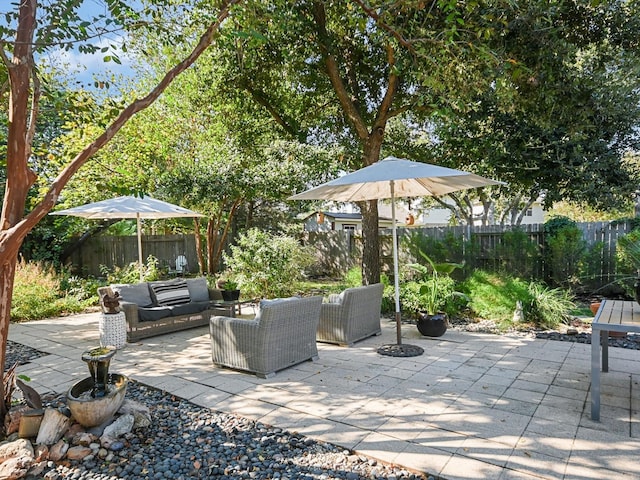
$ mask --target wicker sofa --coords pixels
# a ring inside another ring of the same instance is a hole
[[[134,342],[146,338],[166,333],[207,325],[210,317],[227,313],[229,309],[211,306],[211,301],[222,301],[221,291],[208,288],[206,279],[202,277],[188,279],[178,279],[167,281],[144,282],[135,284],[115,284],[108,287],[100,287],[98,291],[101,301],[105,293],[119,292],[120,300],[120,308],[125,314],[127,325],[127,342]]]
[[[338,295],[330,295],[328,303],[322,303],[316,339],[320,342],[339,344],[343,346],[352,346],[355,342],[371,336],[381,334],[380,318],[382,297],[384,286],[380,283],[352,288],[348,288]]]
[[[221,316],[212,316],[210,320],[210,330],[212,350],[212,358],[214,365],[228,367],[255,373],[259,377],[266,378],[274,376],[277,371],[307,360],[317,360],[318,354],[315,338],[322,300],[321,296],[299,298],[297,297],[261,301],[258,313],[254,319],[240,319]]]

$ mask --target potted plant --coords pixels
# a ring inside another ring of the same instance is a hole
[[[235,301],[239,300],[240,292],[237,282],[232,280],[228,279],[223,281],[218,281],[218,285],[222,290],[222,296],[225,301]]]
[[[423,309],[418,312],[417,327],[421,334],[427,336],[438,337],[444,334],[448,327],[448,318],[446,313],[442,309],[449,297],[460,293],[448,288],[441,280],[440,274],[447,276],[457,268],[461,268],[464,265],[455,263],[436,263],[424,253],[420,251],[420,255],[428,262],[429,266],[418,264],[411,264],[410,267],[423,275],[423,278],[427,278],[426,282],[421,285],[420,292]]]

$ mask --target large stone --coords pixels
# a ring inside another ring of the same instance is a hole
[[[69,444],[63,440],[59,440],[56,444],[51,447],[49,451],[49,459],[56,462],[64,458],[69,448]]]
[[[21,419],[24,412],[29,407],[22,405],[20,406],[11,408],[5,418],[5,426],[6,434],[9,435],[15,432],[18,432]]]
[[[47,461],[40,461],[32,464],[31,468],[29,469],[28,474],[31,478],[41,478],[42,475],[48,463]]]
[[[0,479],[7,480],[17,480],[25,477],[27,474],[33,462],[33,456],[21,456],[11,458],[0,464]]]
[[[105,428],[104,432],[102,437],[113,438],[118,438],[128,433],[132,430],[135,420],[133,415],[129,414],[126,414],[119,417],[110,425]]]
[[[97,437],[87,432],[80,432],[74,436],[71,443],[74,445],[88,446],[97,440]]]
[[[135,420],[134,422],[133,429],[150,427],[151,423],[151,414],[148,407],[136,401],[125,398],[123,404],[119,410],[119,414],[129,414],[133,415]]]
[[[50,445],[56,443],[63,435],[69,427],[71,422],[69,418],[55,409],[51,408],[46,408],[43,419],[36,440],[36,444],[41,444]]]
[[[70,448],[69,448],[66,454],[67,458],[71,460],[81,460],[86,457],[92,454],[92,450],[90,448],[82,446],[75,446]]]
[[[26,439],[19,439],[14,441],[3,444],[0,445],[0,463],[4,462],[11,458],[15,458],[19,457],[28,456],[32,458],[34,457],[34,451],[30,441]]]
[[[49,456],[49,450],[48,446],[44,445],[37,445],[34,451],[35,462],[40,462],[48,460]]]

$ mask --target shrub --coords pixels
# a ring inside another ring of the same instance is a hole
[[[554,328],[561,322],[568,319],[571,311],[576,308],[569,291],[557,288],[552,289],[539,282],[528,282],[502,274],[500,275],[478,270],[464,282],[464,288],[470,299],[470,306],[474,312],[483,318],[489,319],[502,323],[511,323],[518,300],[522,303],[523,308],[524,320],[546,328]]]
[[[138,262],[133,262],[123,267],[115,266],[111,269],[104,265],[100,265],[100,272],[106,279],[106,284],[131,284],[140,282],[140,274]],[[159,280],[162,276],[162,272],[160,268],[158,259],[152,255],[149,255],[145,265],[143,265],[143,281],[152,281]]]
[[[498,267],[498,271],[513,272],[517,272],[523,278],[532,278],[534,275],[534,267],[539,257],[540,253],[538,245],[530,239],[529,235],[520,228],[514,228],[513,230],[504,232],[501,241],[495,248],[495,254],[499,261]]]
[[[251,229],[239,237],[237,245],[231,246],[231,254],[224,254],[225,263],[242,290],[252,296],[267,298],[286,296],[296,293],[297,283],[303,279],[303,270],[314,262],[314,257],[308,248],[302,247],[296,239],[287,236],[275,235],[255,229]]]
[[[360,286],[362,285],[362,272],[360,267],[353,267],[348,270],[343,279],[344,288],[350,288]]]
[[[530,298],[529,303],[524,309],[525,320],[530,321],[539,326],[547,328],[555,328],[560,323],[569,319],[569,314],[576,306],[569,291],[557,288],[553,289],[547,287],[538,282],[530,282],[528,289],[528,293]]]
[[[500,322],[511,321],[518,300],[522,301],[524,305],[529,300],[528,283],[519,279],[510,277],[503,274],[491,273],[481,270],[476,270],[462,285],[463,291],[468,295],[470,308],[481,317]]]
[[[547,250],[546,254],[547,262],[550,272],[550,279],[554,285],[567,287],[578,283],[580,266],[586,251],[586,243],[582,237],[582,233],[575,222],[565,217],[554,217],[545,223],[545,241]]]
[[[61,287],[61,278],[52,268],[40,263],[29,263],[19,260],[16,266],[16,270],[11,313],[11,319],[15,321],[41,319],[65,314],[81,312],[92,301],[83,301],[78,297],[65,291]]]

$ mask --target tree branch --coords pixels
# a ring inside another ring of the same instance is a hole
[[[323,56],[327,73],[335,92],[348,120],[353,127],[359,139],[366,142],[369,137],[369,132],[366,124],[352,101],[341,77],[336,59],[331,52],[331,47],[328,33],[326,29],[326,14],[323,2],[315,1],[313,15],[317,29],[318,39],[318,44]]]
[[[124,109],[105,131],[79,153],[65,169],[56,178],[40,203],[26,216],[17,224],[17,233],[22,238],[53,208],[62,189],[73,175],[81,168],[90,157],[107,143],[128,121],[135,114],[151,105],[164,91],[172,82],[175,78],[193,64],[215,39],[221,24],[228,15],[232,6],[242,2],[242,0],[226,0],[221,7],[217,20],[208,27],[190,54],[182,61],[168,71],[159,83],[151,92],[141,99],[136,100]]]

